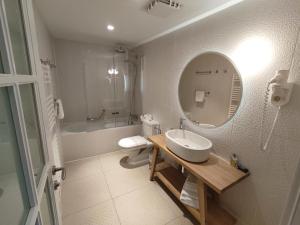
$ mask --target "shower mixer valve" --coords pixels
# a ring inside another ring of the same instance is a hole
[[[104,115],[106,111],[104,108],[101,113],[98,117],[95,117],[87,116],[86,120],[89,121],[93,121],[100,120]]]

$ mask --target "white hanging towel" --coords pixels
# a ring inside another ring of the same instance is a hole
[[[197,180],[193,175],[189,174],[184,184],[183,188],[181,192],[180,199],[181,202],[194,208],[199,209],[199,203],[197,187]]]
[[[57,119],[61,119],[60,120],[64,119],[64,112],[63,105],[61,99],[56,99],[55,103],[56,107],[56,115]]]
[[[203,103],[205,99],[205,91],[196,90],[195,97],[195,102],[198,103]]]

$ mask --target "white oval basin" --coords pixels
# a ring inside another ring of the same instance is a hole
[[[173,129],[175,130],[170,130],[165,133],[166,139],[166,144],[169,149],[175,154],[183,159],[184,159],[191,162],[203,162],[207,160],[209,156],[210,151],[212,147],[212,142],[206,138],[203,137],[190,131],[179,129]]]

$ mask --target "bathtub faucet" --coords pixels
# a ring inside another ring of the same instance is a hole
[[[85,119],[88,121],[96,121],[102,119],[102,118],[104,115],[106,111],[104,108],[101,113],[98,117],[91,117],[89,116]]]

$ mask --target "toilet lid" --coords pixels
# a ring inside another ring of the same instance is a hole
[[[152,143],[144,138],[145,137],[139,136],[134,136],[132,137],[124,138],[120,140],[119,139],[118,145],[123,148],[132,148],[145,147],[152,144]]]

